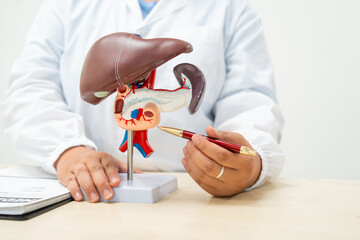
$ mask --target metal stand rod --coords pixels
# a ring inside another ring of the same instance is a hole
[[[128,164],[127,173],[127,180],[133,180],[133,131],[128,130],[128,137],[127,142],[128,140],[127,155],[127,166]]]

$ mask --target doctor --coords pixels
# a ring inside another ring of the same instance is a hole
[[[187,62],[198,66],[205,74],[207,87],[201,107],[195,115],[189,115],[185,108],[176,112],[162,114],[160,125],[177,127],[253,148],[258,154],[254,156],[245,156],[228,151],[196,135],[188,142],[155,129],[149,131],[149,138],[156,152],[148,159],[142,158],[140,154],[134,154],[134,162],[138,169],[150,171],[187,171],[204,190],[215,196],[227,196],[260,186],[268,179],[279,175],[284,163],[284,156],[278,145],[283,122],[276,100],[271,64],[264,41],[261,20],[246,0],[163,0],[156,2],[141,0],[89,0],[79,1],[47,0],[41,8],[30,31],[22,54],[13,67],[10,84],[2,104],[5,130],[26,162],[38,165],[57,175],[59,179],[70,191],[75,200],[81,201],[83,197],[80,191],[80,185],[91,202],[97,202],[99,198],[98,191],[106,200],[113,197],[113,188],[121,183],[117,172],[126,172],[126,166],[122,161],[126,157],[117,150],[125,132],[118,128],[113,118],[113,105],[114,99],[110,97],[95,107],[81,100],[79,92],[79,80],[83,62],[89,49],[95,41],[103,36],[116,32],[126,32],[137,33],[144,38],[167,37],[181,39],[191,43],[194,49],[192,53],[180,55],[159,68],[154,88],[177,89],[177,82],[172,73],[173,67],[180,63]]]

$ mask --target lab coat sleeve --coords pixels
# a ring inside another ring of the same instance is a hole
[[[13,142],[16,150],[20,155],[22,160],[26,163],[39,166],[52,173],[56,173],[53,164],[64,151],[70,147],[82,145],[92,149],[96,149],[96,145],[85,136],[82,117],[74,113],[70,112],[63,96],[59,70],[59,65],[64,47],[64,35],[63,20],[65,11],[63,1],[46,1],[42,6],[28,35],[24,49],[20,58],[13,66],[9,87],[2,102],[2,109],[5,132]]]
[[[259,154],[262,160],[262,169],[259,177],[255,184],[250,189],[257,187],[263,184],[266,180],[279,175],[284,165],[284,155],[278,143],[280,139],[283,122],[282,116],[276,101],[272,67],[266,47],[262,30],[262,23],[259,17],[251,8],[247,3],[241,6],[233,6],[229,9],[228,20],[226,24],[224,35],[225,33],[226,78],[224,85],[219,98],[214,108],[215,122],[215,127],[222,130],[237,132],[243,135],[252,146]],[[243,1],[233,1],[234,4],[243,4]],[[237,10],[242,9],[241,15]]]

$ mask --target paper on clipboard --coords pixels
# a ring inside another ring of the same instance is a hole
[[[0,171],[0,214],[15,215],[21,215],[58,202],[67,199],[71,197],[69,191],[63,186],[56,179],[36,178],[33,176],[14,176],[14,174],[9,174],[13,176],[2,176],[6,174],[5,168]],[[7,171],[7,173],[12,172],[13,171]]]

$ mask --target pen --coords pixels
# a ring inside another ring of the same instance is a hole
[[[213,138],[207,136],[201,135],[202,136],[209,141],[229,150],[238,153],[245,155],[249,155],[254,156],[256,155],[256,152],[248,147],[244,146],[241,146],[226,142]],[[188,131],[180,129],[168,127],[160,126],[158,126],[159,129],[171,134],[175,135],[175,136],[191,140],[191,138],[195,133]]]

